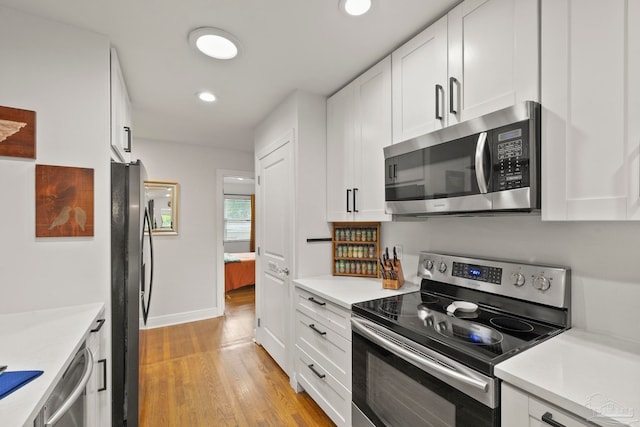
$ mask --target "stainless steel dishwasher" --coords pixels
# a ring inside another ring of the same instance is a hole
[[[75,356],[69,366],[56,386],[35,420],[34,427],[85,427],[85,400],[84,398],[86,386],[92,373],[93,367],[93,357],[91,352],[87,347],[83,347]]]

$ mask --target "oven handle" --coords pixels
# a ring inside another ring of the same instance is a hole
[[[377,325],[367,320],[352,318],[351,321],[352,326],[360,333],[365,336],[373,342],[400,357],[415,365],[436,371],[442,374],[455,379],[486,392],[489,387],[488,383],[471,377],[413,353],[399,345],[392,342],[382,337],[368,329],[367,326],[376,329]]]
[[[479,189],[481,194],[486,194],[488,191],[488,186],[485,178],[484,157],[483,155],[486,148],[487,132],[481,132],[479,135],[476,147],[475,158],[475,167],[476,177]]]

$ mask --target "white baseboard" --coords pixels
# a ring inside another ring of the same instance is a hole
[[[140,329],[150,329],[168,326],[218,317],[224,314],[220,312],[218,307],[210,309],[198,310],[189,312],[179,313],[161,316],[151,317],[147,318],[147,324],[143,325],[142,320],[140,320]]]

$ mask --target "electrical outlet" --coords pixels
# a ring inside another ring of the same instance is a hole
[[[402,260],[403,254],[403,246],[399,244],[395,244],[396,254],[397,252],[397,258],[400,260]]]

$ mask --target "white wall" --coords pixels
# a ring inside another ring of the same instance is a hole
[[[216,257],[224,255],[216,253],[217,240],[222,238],[222,230],[216,230],[216,210],[223,208],[216,205],[216,169],[229,169],[253,171],[253,154],[245,152],[215,149],[210,147],[133,138],[132,158],[142,160],[146,168],[149,180],[175,181],[179,183],[178,218],[178,236],[154,236],[155,267],[153,296],[148,327],[154,327],[206,318],[221,315],[216,299],[217,287]]]
[[[638,318],[640,311],[640,222],[541,222],[539,216],[511,217],[461,218],[437,218],[419,222],[404,222],[384,223],[382,227],[382,246],[404,245],[403,268],[406,274],[416,281],[418,251],[427,250],[568,266],[572,269],[572,326],[640,342],[640,332]]]
[[[4,313],[97,302],[108,302],[110,293],[110,212],[109,83],[109,40],[103,36],[0,7],[0,105],[36,111],[36,161],[0,156],[0,202],[3,228],[0,240],[0,288],[4,296],[0,300],[0,313]],[[95,236],[82,238],[35,238],[35,163],[40,164],[94,168],[94,203]]]

